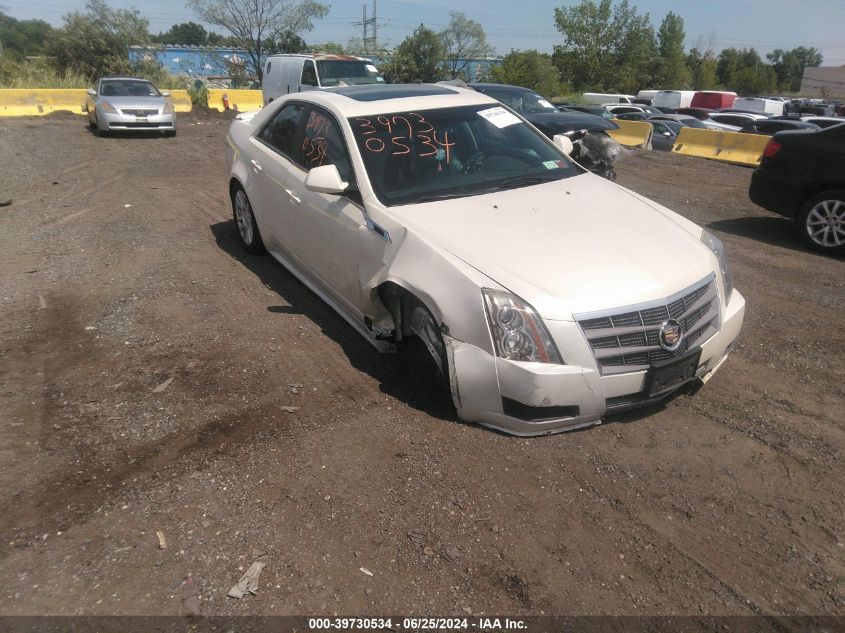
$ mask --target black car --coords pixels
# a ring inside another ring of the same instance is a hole
[[[474,83],[470,87],[499,101],[518,113],[550,138],[557,134],[583,129],[591,132],[618,129],[618,125],[611,120],[581,112],[565,112],[560,110],[548,100],[532,90],[516,86],[496,84]]]
[[[707,108],[693,107],[688,107],[686,108],[679,108],[675,110],[675,114],[680,114],[692,116],[700,120],[704,120],[711,114],[717,112],[717,110]]]
[[[557,134],[570,134],[573,141],[572,158],[592,172],[614,181],[617,176],[613,168],[621,147],[605,133],[609,130],[619,129],[619,125],[612,120],[577,111],[562,111],[545,98],[532,90],[517,86],[497,84],[473,83],[470,87],[497,100],[521,115],[551,140]]]
[[[758,120],[748,123],[739,130],[740,133],[747,133],[763,135],[772,135],[780,131],[809,129],[807,130],[818,130],[821,126],[799,120],[789,119],[769,119],[767,120]]]
[[[602,118],[609,119],[614,118],[613,114],[607,111],[606,109],[599,105],[589,105],[561,103],[554,103],[559,110],[565,112],[580,112],[594,115]]]
[[[845,124],[818,130],[787,131],[776,133],[765,148],[760,166],[753,173],[748,195],[754,203],[771,211],[794,219],[801,238],[811,247],[820,251],[842,253],[845,249]]]

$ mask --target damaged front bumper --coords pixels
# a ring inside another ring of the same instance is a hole
[[[562,365],[512,361],[496,357],[478,347],[445,335],[451,389],[454,403],[461,419],[519,436],[543,435],[582,428],[600,424],[607,414],[646,405],[664,398],[690,381],[697,380],[707,381],[721,365],[734,345],[744,319],[745,301],[739,292],[734,291],[729,304],[721,310],[719,331],[700,345],[694,375],[654,398],[647,394],[648,370],[601,376],[591,352],[575,322],[545,321],[551,334],[557,343],[566,364]]]

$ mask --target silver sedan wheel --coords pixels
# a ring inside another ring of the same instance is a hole
[[[252,246],[255,234],[254,221],[249,201],[244,191],[239,189],[235,196],[235,216],[240,236],[245,245]]]
[[[829,199],[820,201],[810,209],[805,222],[805,230],[812,241],[819,246],[826,248],[837,248],[845,245],[845,201],[837,199]]]

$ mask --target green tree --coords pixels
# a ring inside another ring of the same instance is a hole
[[[202,25],[192,22],[187,22],[174,25],[166,32],[157,36],[153,39],[159,43],[164,44],[182,44],[187,45],[202,46],[208,44],[208,33]]]
[[[754,48],[740,50],[735,48],[728,48],[720,52],[717,65],[717,74],[720,85],[744,95],[762,94],[774,90],[777,85],[777,75],[772,67],[764,63]]]
[[[382,65],[380,70],[389,83],[408,83],[435,82],[441,80],[448,73],[444,63],[445,53],[441,38],[433,31],[421,24],[412,34],[404,39],[397,48],[392,58],[387,63]]]
[[[555,8],[555,27],[564,35],[564,44],[556,45],[553,58],[561,73],[562,78],[572,84],[574,89],[617,90],[633,92],[643,85],[651,83],[657,56],[656,38],[648,14],[641,15],[626,0],[622,0],[614,5],[612,0],[583,0],[576,6]]]
[[[795,92],[799,91],[805,68],[821,65],[823,59],[821,53],[815,48],[800,47],[787,51],[776,49],[767,55],[767,59],[771,63],[777,78],[777,84],[779,89],[790,92]]]
[[[19,59],[29,55],[38,55],[43,52],[46,39],[53,29],[48,23],[41,20],[18,20],[0,12],[0,51],[4,55]]]
[[[290,30],[286,30],[280,34],[274,39],[269,40],[266,44],[265,48],[268,53],[302,53],[308,50],[309,48],[304,39],[296,33]]]
[[[670,11],[665,17],[658,30],[658,49],[660,56],[656,81],[657,85],[666,88],[685,88],[689,86],[691,78],[686,62],[684,43],[685,38],[684,21],[682,17]]]
[[[75,11],[65,16],[63,27],[52,32],[48,39],[47,50],[60,74],[70,72],[83,75],[92,80],[104,75],[133,72],[128,55],[128,46],[133,45],[144,45],[149,41],[148,21],[135,10],[112,9],[102,0],[88,0],[85,13]]]
[[[560,95],[564,92],[560,79],[560,75],[550,56],[534,50],[526,51],[512,51],[502,59],[501,63],[490,68],[490,78],[496,83],[517,85],[532,89],[544,96],[553,97]]]
[[[345,54],[345,48],[339,43],[330,41],[322,44],[309,45],[308,47],[309,51],[331,54],[341,55]]]
[[[301,33],[309,31],[313,28],[313,21],[324,17],[328,12],[328,7],[313,0],[187,0],[187,4],[203,21],[222,28],[232,36],[234,43],[244,49],[248,57],[248,71],[260,81],[263,74],[262,61],[267,51],[267,41],[277,43],[289,34],[299,37]]]
[[[692,48],[686,58],[686,63],[690,76],[690,84],[693,90],[712,90],[716,89],[718,85],[717,71],[717,62],[712,52],[708,50],[702,53],[698,48]]]
[[[466,71],[470,59],[479,59],[487,57],[493,53],[493,48],[486,42],[486,35],[481,24],[472,19],[468,19],[464,13],[451,11],[449,25],[439,34],[442,40],[449,77],[453,79],[460,77],[466,78]]]

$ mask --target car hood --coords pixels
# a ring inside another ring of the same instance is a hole
[[[109,103],[115,108],[120,109],[162,109],[167,101],[167,97],[130,96],[104,96],[100,99]]]
[[[700,241],[700,228],[672,212],[590,173],[559,181],[477,196],[390,208],[391,212],[411,230],[417,232],[422,238],[447,251],[531,304],[546,319],[571,320],[574,315],[664,298],[699,281],[713,270],[712,254]]]
[[[547,112],[549,113],[536,113],[524,115],[527,120],[539,128],[550,130],[554,133],[559,133],[576,130],[585,129],[591,132],[614,129],[618,129],[618,125],[611,120],[585,113]]]

